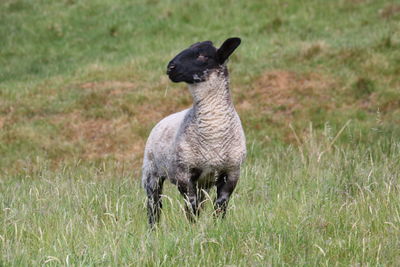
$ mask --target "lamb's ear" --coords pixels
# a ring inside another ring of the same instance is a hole
[[[236,38],[230,38],[225,41],[217,51],[217,58],[219,63],[222,64],[226,61],[236,48],[240,45],[242,39],[234,37]]]

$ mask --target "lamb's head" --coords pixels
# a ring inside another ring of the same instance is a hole
[[[206,81],[208,76],[214,71],[225,68],[225,62],[233,52],[241,43],[241,38],[228,38],[218,50],[211,41],[197,42],[181,52],[170,61],[167,68],[167,73],[170,79],[174,82],[185,82],[190,84],[202,82]]]

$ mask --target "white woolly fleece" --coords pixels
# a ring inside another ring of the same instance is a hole
[[[229,89],[228,77],[221,69],[210,73],[208,81],[189,85],[189,89],[193,97],[193,107],[169,116],[160,121],[151,132],[146,145],[143,166],[143,184],[146,185],[149,176],[166,177],[174,183],[180,178],[177,172],[178,167],[193,168],[201,168],[203,172],[199,180],[199,184],[213,178],[216,171],[229,170],[239,168],[246,156],[245,138],[240,119],[233,105]]]

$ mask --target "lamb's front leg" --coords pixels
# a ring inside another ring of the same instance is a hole
[[[197,181],[200,176],[201,171],[197,169],[190,169],[186,172],[183,168],[178,174],[177,184],[180,192],[185,199],[186,204],[185,206],[186,216],[190,222],[195,222],[196,218],[199,214],[199,206],[201,201],[200,192],[197,187]]]
[[[231,195],[235,188],[239,178],[240,174],[240,170],[239,168],[237,169],[228,171],[220,173],[216,182],[217,192],[217,198],[215,199],[214,206],[215,212],[218,217],[221,213],[223,219],[226,215],[226,211],[229,200]]]

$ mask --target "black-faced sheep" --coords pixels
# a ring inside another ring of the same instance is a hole
[[[213,186],[217,186],[217,196],[214,203],[216,213],[225,216],[228,201],[239,179],[241,166],[246,156],[245,138],[240,119],[233,105],[229,88],[229,81],[226,63],[228,58],[241,43],[240,38],[228,38],[218,50],[210,41],[196,43],[181,52],[169,62],[167,69],[168,76],[174,82],[186,82],[193,97],[193,107],[169,116],[160,121],[152,130],[146,144],[144,155],[142,182],[148,197],[147,205],[149,222],[151,226],[158,222],[162,205],[161,198],[163,182],[167,179],[177,186],[180,192],[185,198],[188,204],[186,208],[188,218],[194,221],[194,215],[199,215],[199,206],[204,199],[204,194]]]

